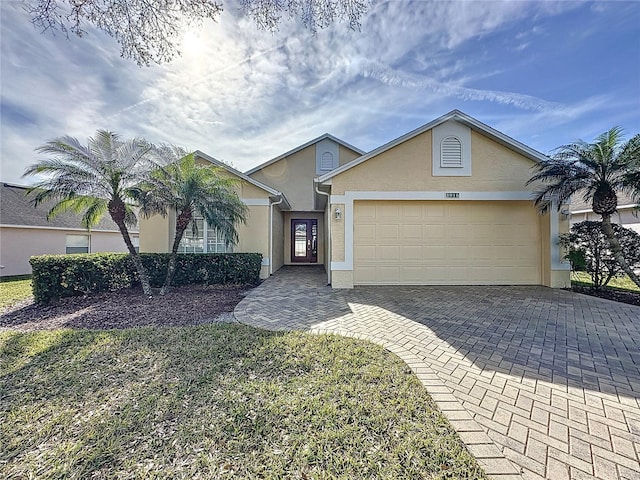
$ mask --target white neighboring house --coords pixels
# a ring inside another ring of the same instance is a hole
[[[52,203],[42,204],[35,208],[30,204],[30,199],[25,196],[28,187],[24,186],[2,183],[0,187],[0,276],[5,277],[9,276],[31,274],[30,257],[35,255],[107,252],[126,252],[127,248],[115,223],[106,215],[95,228],[88,230],[81,226],[80,216],[70,212],[65,212],[48,221],[46,217]],[[139,231],[137,225],[129,231],[135,247],[139,246]]]
[[[630,197],[625,195],[618,195],[618,212],[612,216],[612,222],[619,223],[625,227],[633,230],[640,234],[640,211],[638,203],[634,203]],[[594,213],[590,204],[586,203],[580,198],[575,198],[571,200],[570,209],[571,214],[570,221],[570,226],[586,220],[595,221],[601,221],[600,215]]]

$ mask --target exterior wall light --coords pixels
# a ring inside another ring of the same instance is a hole
[[[340,208],[338,207],[336,207],[334,211],[334,218],[337,220],[341,220],[342,216],[342,212]]]

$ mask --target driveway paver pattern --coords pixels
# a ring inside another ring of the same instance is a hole
[[[301,330],[319,333],[334,333],[372,340],[400,356],[413,370],[469,448],[492,478],[640,480],[640,308],[561,290],[531,286],[491,286],[487,287],[417,286],[357,287],[352,290],[335,290],[327,286],[324,269],[316,267],[283,267],[240,302],[234,313],[238,322],[273,330]]]

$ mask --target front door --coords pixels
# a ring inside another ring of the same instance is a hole
[[[291,220],[291,261],[303,263],[317,263],[317,220],[313,219],[306,220]]]

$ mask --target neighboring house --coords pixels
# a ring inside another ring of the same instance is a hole
[[[611,217],[612,222],[618,223],[635,231],[640,234],[640,216],[639,204],[635,203],[629,195],[618,195],[618,206],[617,213]],[[570,206],[570,210],[571,214],[570,221],[571,226],[575,224],[586,220],[597,221],[601,221],[601,216],[594,213],[591,204],[584,202],[581,198],[577,197],[572,199]]]
[[[524,186],[532,173],[531,166],[545,156],[459,111],[455,110],[368,153],[362,151],[328,134],[317,138],[244,173],[235,170],[201,152],[196,152],[199,162],[217,165],[222,173],[242,179],[239,195],[249,207],[248,223],[239,227],[240,242],[233,250],[239,252],[260,252],[263,256],[262,279],[285,265],[324,264],[330,284],[336,288],[350,288],[356,285],[415,284],[478,285],[505,284],[544,285],[558,287],[569,286],[569,265],[561,260],[557,236],[568,229],[568,220],[555,209],[545,216],[538,215],[532,201],[534,186]],[[167,252],[172,238],[176,216],[164,218],[157,216],[141,222],[141,251]],[[216,251],[220,238],[202,222],[199,237],[184,239],[183,250]]]
[[[60,254],[104,252],[127,252],[126,247],[117,226],[106,215],[98,225],[89,231],[81,226],[80,217],[70,212],[65,212],[48,221],[46,217],[53,203],[48,202],[34,208],[26,194],[28,187],[2,183],[0,189],[0,276],[7,276],[31,274],[30,256],[45,254]],[[132,243],[138,246],[138,230],[137,226],[131,230]]]

